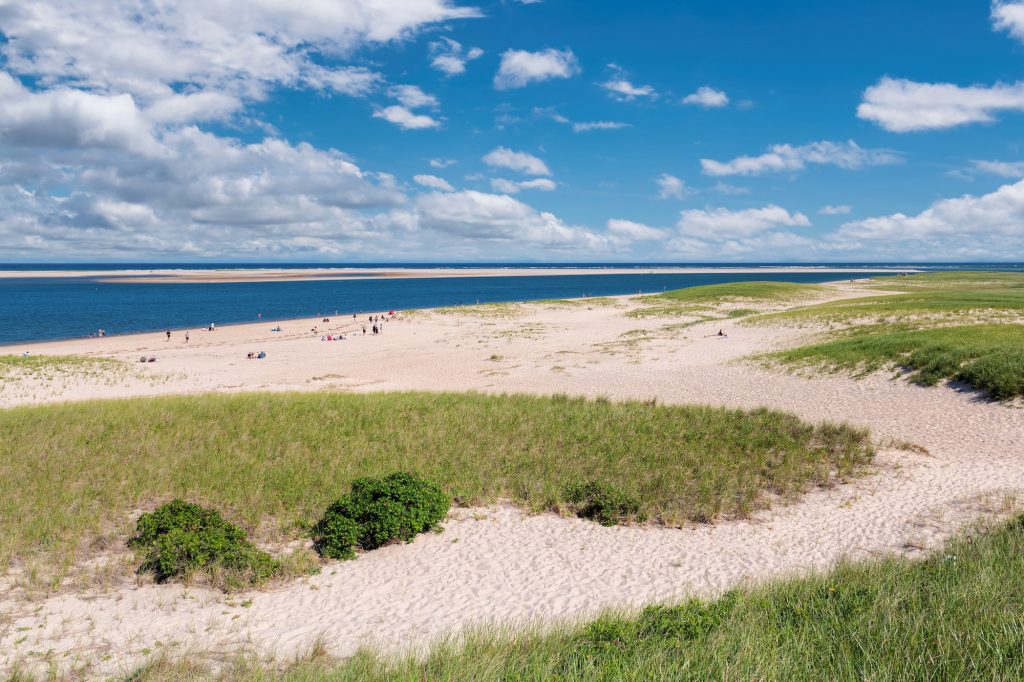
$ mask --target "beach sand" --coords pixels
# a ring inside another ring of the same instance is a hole
[[[193,331],[187,347],[179,329],[168,342],[161,333],[7,347],[4,351],[87,355],[124,360],[128,369],[111,377],[64,375],[6,380],[0,393],[0,406],[105,397],[260,390],[341,391],[446,390],[578,395],[789,410],[810,421],[845,421],[871,429],[881,448],[875,473],[854,483],[810,493],[796,503],[758,514],[754,519],[683,528],[613,527],[547,514],[526,516],[510,506],[454,510],[443,532],[368,553],[355,561],[327,564],[321,574],[238,596],[196,588],[124,583],[85,593],[67,590],[41,600],[26,601],[9,576],[0,585],[0,611],[12,615],[0,629],[0,671],[33,651],[50,651],[61,667],[88,660],[91,675],[124,673],[140,663],[150,651],[202,652],[216,659],[241,649],[288,658],[321,638],[331,654],[345,656],[366,643],[394,651],[481,624],[546,623],[695,594],[712,595],[732,586],[829,567],[839,560],[894,553],[916,556],[975,519],[1008,511],[1024,488],[1024,410],[986,401],[976,393],[948,387],[924,388],[878,374],[858,381],[842,376],[801,377],[744,359],[750,355],[797,344],[815,330],[742,326],[730,319],[672,328],[687,318],[628,318],[625,313],[640,304],[625,296],[609,301],[514,305],[398,315],[378,337],[360,332],[366,318],[285,321],[282,332],[271,332],[274,322]],[[857,284],[833,284],[833,298],[867,294]],[[350,333],[346,341],[320,342],[325,329]],[[266,360],[246,360],[247,351],[266,351]],[[138,364],[141,355],[157,355],[156,363]],[[722,327],[729,338],[713,336]]]

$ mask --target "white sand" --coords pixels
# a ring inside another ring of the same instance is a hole
[[[109,383],[70,376],[48,386],[6,386],[0,396],[3,405],[92,397],[237,390],[467,390],[575,394],[747,407],[766,405],[791,411],[809,420],[842,420],[871,428],[876,437],[910,442],[928,449],[928,454],[884,448],[877,474],[850,485],[812,493],[793,505],[762,514],[753,520],[682,529],[602,527],[592,523],[546,515],[524,517],[515,509],[457,510],[442,534],[421,536],[413,544],[383,548],[352,561],[327,565],[321,575],[226,600],[223,594],[178,586],[130,585],[94,594],[62,594],[31,604],[0,588],[0,611],[12,613],[11,625],[0,625],[0,671],[30,651],[53,650],[57,662],[90,661],[94,675],[128,670],[160,647],[227,653],[245,647],[289,657],[322,635],[332,653],[343,655],[370,641],[389,649],[413,645],[474,624],[542,622],[588,615],[607,607],[635,605],[716,591],[744,582],[828,567],[843,557],[919,552],[938,543],[967,522],[1004,506],[1007,497],[1024,491],[1024,410],[985,402],[974,394],[946,388],[922,388],[876,376],[859,382],[843,377],[803,378],[736,361],[746,355],[795,343],[808,331],[743,327],[727,322],[707,323],[671,333],[660,328],[676,320],[628,319],[623,312],[636,305],[623,298],[618,307],[558,308],[530,305],[510,319],[422,313],[386,325],[384,334],[327,343],[307,332],[315,321],[285,322],[283,334],[269,333],[270,323],[192,333],[192,344],[185,348],[179,332],[169,343],[160,334],[40,344],[32,352],[88,353],[134,361],[143,353],[161,358]],[[634,343],[619,335],[641,329],[653,332],[653,339]],[[245,360],[246,350],[266,350],[266,361]],[[856,286],[842,285],[836,296],[858,295]],[[708,337],[723,326],[729,339]]]

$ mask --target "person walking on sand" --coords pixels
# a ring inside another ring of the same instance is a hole
[[[171,337],[171,332],[172,331],[168,330],[166,332],[166,340],[169,341]]]
[[[185,343],[188,344],[190,339],[190,334],[188,330],[186,330],[184,338],[185,338]]]

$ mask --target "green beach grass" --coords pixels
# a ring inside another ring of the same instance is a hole
[[[393,658],[364,650],[345,662],[331,660],[323,643],[283,669],[267,669],[253,658],[239,658],[216,675],[208,674],[201,662],[157,657],[128,678],[135,682],[214,679],[289,682],[407,681],[620,680],[641,682],[668,680],[756,680],[778,682],[813,680],[857,681],[948,680],[1016,680],[1024,678],[1024,592],[1020,580],[1024,541],[1024,517],[997,527],[959,537],[921,561],[899,558],[843,564],[827,573],[729,592],[714,601],[690,600],[674,606],[651,606],[636,614],[609,613],[586,624],[545,630],[482,629],[461,640],[436,645],[425,658]]]
[[[113,359],[76,356],[36,355],[0,355],[0,380],[26,376],[49,376],[75,374],[103,374],[109,372],[126,371],[125,363]]]
[[[978,271],[958,271],[952,272],[921,273],[898,277],[876,277],[871,280],[869,287],[893,291],[946,290],[1024,288],[1024,274],[1012,272]]]
[[[985,392],[998,401],[1024,396],[1024,275],[1013,273],[937,273],[875,280],[878,288],[906,291],[900,294],[839,300],[748,318],[746,324],[816,326],[828,329],[825,341],[768,355],[769,360],[805,367],[814,366],[864,375],[887,367],[907,369],[911,380],[929,386],[944,380],[960,381]]]
[[[703,316],[716,312],[718,308],[729,305],[746,306],[753,304],[782,304],[811,299],[826,292],[826,288],[819,285],[766,281],[751,281],[699,286],[670,291],[655,295],[635,297],[644,306],[630,312],[628,316],[638,318],[649,317],[690,315]]]
[[[976,289],[944,289],[940,288],[886,296],[873,296],[839,300],[761,315],[748,319],[748,324],[787,324],[831,325],[838,328],[876,324],[900,325],[906,328],[983,321],[1019,321],[1024,319],[1024,288]]]
[[[31,560],[51,567],[58,579],[90,545],[122,546],[133,524],[133,514],[177,497],[216,508],[230,521],[253,530],[258,541],[299,538],[356,477],[407,470],[442,485],[461,504],[478,504],[506,498],[531,510],[564,510],[566,486],[593,479],[614,485],[639,498],[644,516],[669,524],[745,516],[768,505],[774,496],[792,499],[805,490],[853,476],[872,460],[873,450],[866,431],[838,425],[810,425],[789,414],[763,409],[750,412],[703,407],[675,407],[566,398],[434,393],[391,394],[258,394],[188,396],[77,403],[7,409],[0,417],[0,567]]]
[[[908,370],[910,380],[923,385],[934,385],[943,380],[959,381],[986,392],[995,400],[1005,400],[1024,396],[1024,324],[1004,324],[1000,325],[975,325],[899,331],[863,332],[847,337],[775,353],[768,357],[788,364],[804,366],[812,365],[864,375],[887,367],[900,367]]]

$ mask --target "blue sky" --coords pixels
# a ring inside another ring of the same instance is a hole
[[[185,0],[166,4],[127,0],[0,2],[0,260],[401,260],[702,261],[1023,260],[1024,251],[1024,2],[820,2],[770,1],[698,2],[346,0],[294,3],[283,0]]]

